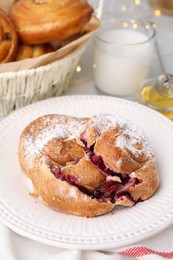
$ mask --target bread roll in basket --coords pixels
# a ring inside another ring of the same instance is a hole
[[[14,36],[18,35],[18,47],[17,44],[17,39],[9,34],[9,29],[7,26],[2,30],[2,19],[0,19],[0,52],[4,49],[5,39],[8,38],[5,45],[9,48],[10,40],[14,38],[15,45],[11,45],[10,54],[4,60],[4,50],[0,55],[0,71],[0,116],[3,116],[26,105],[54,96],[58,96],[68,89],[72,75],[77,67],[79,60],[85,50],[90,39],[99,27],[99,20],[93,14],[93,8],[88,4],[87,0],[62,0],[21,0],[15,1],[9,0],[0,2],[0,9],[6,10],[6,16],[15,29]],[[44,47],[52,45],[53,51]],[[37,51],[41,48],[41,51]]]
[[[3,63],[12,61],[15,57],[17,52],[17,48],[18,40],[17,34],[15,28],[13,24],[9,18],[4,11],[0,9],[0,64]]]
[[[154,194],[158,187],[159,183],[158,173],[154,156],[148,143],[146,138],[136,126],[115,115],[105,114],[96,115],[90,118],[80,118],[64,115],[53,114],[43,116],[35,120],[28,125],[21,134],[19,146],[19,160],[22,168],[25,173],[32,181],[34,188],[34,195],[41,197],[43,201],[53,209],[62,212],[81,216],[94,217],[109,212],[118,205],[126,206],[130,207],[149,198]]]
[[[94,9],[90,6],[86,0],[17,0],[12,6],[10,10],[10,16],[23,43],[28,44],[39,44],[47,42],[56,41],[63,41],[69,39],[75,35],[81,32],[86,24],[90,19]]]

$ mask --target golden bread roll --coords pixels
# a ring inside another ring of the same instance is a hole
[[[10,19],[5,12],[0,9],[0,63],[4,63],[8,62],[13,61],[15,57],[17,52],[18,40],[17,34],[13,25]]]
[[[19,43],[17,55],[16,57],[16,61],[24,60],[25,59],[30,58],[34,58],[54,51],[53,47],[49,44],[32,45],[20,44]]]
[[[153,195],[157,189],[159,182],[158,173],[154,156],[146,139],[139,129],[132,124],[112,115],[102,114],[97,115],[90,118],[80,118],[54,114],[56,115],[45,115],[35,120],[28,125],[21,134],[19,146],[19,160],[22,168],[25,173],[32,181],[34,188],[34,194],[41,197],[49,206],[55,210],[80,216],[93,217],[109,212],[117,205],[128,206],[132,206],[139,202],[147,199]]]
[[[23,43],[28,44],[38,44],[55,41],[62,41],[68,39],[77,34],[81,32],[88,21],[90,20],[93,9],[87,2],[86,0],[19,0],[15,1],[11,8],[10,12],[10,16]]]
[[[150,0],[151,4],[157,9],[155,10],[159,10],[164,13],[169,15],[173,15],[173,1],[171,0]]]

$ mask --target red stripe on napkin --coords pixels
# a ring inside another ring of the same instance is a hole
[[[140,246],[142,247],[135,247],[125,250],[121,252],[119,252],[120,254],[134,257],[140,257],[153,254],[161,256],[165,258],[169,259],[173,258],[173,252],[160,252],[152,250],[148,248],[144,247]]]

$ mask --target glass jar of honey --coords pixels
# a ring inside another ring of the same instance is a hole
[[[148,106],[149,107],[158,111],[169,118],[173,120],[173,96],[171,92],[167,92],[167,94],[166,95],[164,91],[160,91],[158,85],[158,80],[156,79],[150,79],[143,81],[139,89],[138,96],[138,101],[143,104]],[[164,88],[166,86],[163,86],[163,90]]]

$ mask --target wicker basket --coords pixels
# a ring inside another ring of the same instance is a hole
[[[86,45],[83,46],[75,50],[71,53],[63,58],[52,63],[44,66],[39,67],[35,69],[25,70],[17,72],[10,72],[0,73],[0,115],[6,115],[10,112],[18,109],[24,106],[46,98],[59,95],[68,89],[69,83],[72,75],[76,67],[78,62],[81,55],[85,49]]]

